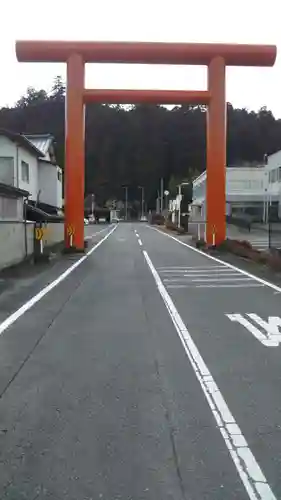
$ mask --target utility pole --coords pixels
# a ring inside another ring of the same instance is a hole
[[[139,190],[140,188],[142,193],[141,200],[141,218],[145,217],[144,216],[144,188],[143,186],[139,186]]]
[[[160,183],[160,212],[162,215],[163,209],[163,201],[164,191],[163,193],[164,189],[164,182],[163,178],[161,178]]]
[[[182,227],[181,226],[181,195],[182,197],[181,189],[182,185],[181,183],[178,187],[179,204],[178,215],[178,228]]]
[[[125,192],[125,219],[127,222],[128,218],[128,186],[124,186]]]
[[[93,193],[91,196],[91,216],[93,220],[94,214],[94,199],[95,197]]]

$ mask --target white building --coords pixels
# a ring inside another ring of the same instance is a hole
[[[34,203],[45,205],[45,210],[48,211],[48,206],[54,210],[61,209],[62,205],[62,174],[61,170],[56,164],[53,152],[53,140],[52,136],[32,136],[28,137],[23,135],[4,130],[0,130],[0,182],[28,192],[30,201]]]
[[[266,185],[268,200],[272,207],[273,214],[277,215],[281,220],[281,149],[275,153],[267,157],[267,164],[265,168],[267,187]]]
[[[230,215],[236,212],[245,212],[254,215],[259,220],[263,220],[266,215],[267,183],[266,167],[262,166],[242,167],[226,167],[226,215]],[[193,183],[193,196],[192,217],[195,218],[197,216],[205,220],[206,218],[206,180],[207,176],[205,170]]]
[[[56,163],[54,148],[54,137],[49,134],[42,134],[38,135],[24,135],[42,154],[38,159],[38,185],[39,189],[38,194],[38,199],[40,203],[61,209],[63,204],[62,189],[62,170]]]

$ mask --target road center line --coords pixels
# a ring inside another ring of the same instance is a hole
[[[208,259],[209,259],[230,269],[232,269],[244,275],[249,277],[258,282],[261,283],[277,292],[281,292],[281,287],[278,286],[270,282],[237,267],[218,258],[208,254],[182,241],[173,236],[162,231],[156,228],[147,225],[148,228],[156,231],[162,235],[170,238],[182,245],[186,247],[194,252],[199,254],[203,256]]]
[[[138,242],[141,247],[143,245],[141,239],[139,237]]]
[[[116,230],[117,226],[116,224],[101,240],[82,257],[72,265],[57,278],[30,299],[17,310],[13,313],[0,324],[0,335],[10,326],[18,319],[22,316],[46,295],[58,285],[66,278],[79,266],[112,234]]]
[[[247,492],[250,500],[277,500],[251,450],[248,445],[225,400],[202,357],[189,332],[174,304],[151,260],[147,252],[143,250],[144,257],[156,283],[159,292],[167,309],[197,378],[199,382],[223,438],[236,468]]]

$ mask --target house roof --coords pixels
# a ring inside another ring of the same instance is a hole
[[[39,158],[42,156],[42,152],[33,144],[27,138],[27,137],[21,134],[17,133],[4,129],[0,129],[0,136],[3,135],[1,136],[7,137],[7,138],[21,146],[27,150],[32,154]]]
[[[19,198],[22,197],[28,197],[30,193],[28,191],[17,188],[13,186],[7,185],[9,184],[0,183],[0,194],[4,194],[10,196]]]
[[[54,154],[53,145],[54,137],[50,134],[26,134],[25,136],[36,148],[42,152],[41,157],[43,159],[46,161],[53,162],[54,160]]]

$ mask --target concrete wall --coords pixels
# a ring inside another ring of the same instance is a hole
[[[0,221],[23,221],[23,207],[24,201],[22,197],[18,198],[4,195],[0,193]]]
[[[25,227],[24,223],[6,222],[0,222],[0,269],[19,263],[28,256],[32,255],[34,250],[33,237],[34,227],[33,223],[28,223],[26,226],[26,238],[25,235]],[[45,247],[61,242],[64,237],[64,223],[49,223],[45,229],[43,241]]]
[[[44,246],[50,246],[57,243],[62,242],[64,239],[64,223],[48,223],[45,227],[44,236],[43,240]]]

